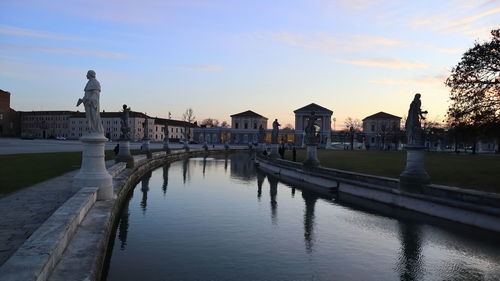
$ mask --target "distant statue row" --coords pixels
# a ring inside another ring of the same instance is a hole
[[[94,70],[89,70],[86,76],[88,81],[84,89],[84,97],[78,100],[77,106],[83,103],[85,108],[86,118],[90,134],[97,135],[105,135],[101,121],[99,100],[101,89],[100,84],[96,78],[96,74]],[[425,120],[424,114],[427,114],[427,111],[422,111],[420,97],[422,96],[417,92],[409,108],[408,115],[405,126],[407,137],[407,144],[411,146],[423,146],[423,131],[421,127],[421,120]],[[316,123],[317,117],[313,110],[308,119],[307,125],[305,129],[305,145],[317,145],[319,140]],[[123,104],[123,111],[121,119],[121,133],[120,138],[123,140],[130,140],[130,127],[128,124],[130,108]],[[271,137],[271,143],[277,144],[280,124],[276,118],[273,123],[273,127]],[[259,128],[259,142],[265,142],[265,131],[261,125]],[[147,118],[143,124],[145,135],[145,139],[148,139],[148,122]]]

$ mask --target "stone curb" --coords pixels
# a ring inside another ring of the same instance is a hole
[[[465,190],[454,187],[431,185],[425,186],[422,193],[413,193],[400,190],[397,185],[399,181],[395,179],[320,167],[311,172],[303,170],[301,164],[283,160],[276,160],[260,157],[255,160],[260,168],[288,178],[309,183],[325,191],[331,191],[333,187],[341,192],[395,206],[419,212],[494,231],[500,232],[500,195],[492,193]]]
[[[46,280],[56,265],[60,256],[61,256],[76,231],[78,226],[84,218],[88,211],[96,201],[98,188],[92,187],[87,187],[80,190],[68,200],[49,217],[22,245],[0,268],[0,280],[5,281],[32,280]]]

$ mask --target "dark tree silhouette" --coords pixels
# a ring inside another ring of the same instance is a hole
[[[474,129],[476,137],[480,132],[493,135],[500,141],[500,34],[500,29],[491,30],[492,37],[491,41],[481,42],[476,42],[473,47],[464,53],[460,62],[452,70],[450,77],[446,80],[445,84],[451,88],[451,103],[448,109],[448,121],[452,127],[470,127]]]
[[[200,125],[205,126],[208,128],[211,127],[217,127],[219,124],[219,120],[212,118],[209,117],[201,121]]]

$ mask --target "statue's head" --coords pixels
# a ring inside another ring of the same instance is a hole
[[[420,93],[416,93],[414,99],[417,100],[415,99],[420,99],[421,95]]]
[[[123,106],[123,110],[126,110],[127,109],[127,105],[125,103]]]
[[[92,78],[96,78],[96,74],[95,71],[91,70],[88,70],[87,75],[86,75],[88,79]]]

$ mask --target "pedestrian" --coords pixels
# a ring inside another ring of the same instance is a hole
[[[117,144],[114,148],[113,150],[115,155],[116,156],[119,152],[119,144]]]

